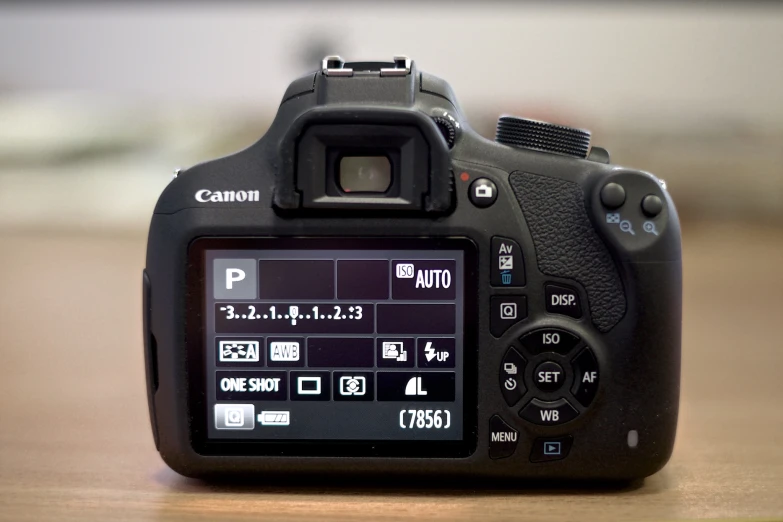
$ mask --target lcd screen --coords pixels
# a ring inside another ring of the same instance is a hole
[[[464,441],[468,431],[465,424],[466,364],[466,259],[469,241],[461,240],[349,240],[300,239],[233,240],[229,248],[202,248],[204,306],[203,315],[206,436],[211,441]],[[238,241],[249,248],[235,248]],[[222,240],[212,240],[210,247]]]

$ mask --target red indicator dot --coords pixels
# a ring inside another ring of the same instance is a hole
[[[461,181],[466,182],[470,179],[470,175],[466,172],[462,172],[460,176]]]

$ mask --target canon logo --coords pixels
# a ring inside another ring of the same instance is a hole
[[[205,189],[203,189],[196,192],[195,199],[199,202],[258,202],[260,197],[259,190],[243,191],[212,191]]]

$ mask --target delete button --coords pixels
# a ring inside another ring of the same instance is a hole
[[[393,260],[392,265],[392,298],[396,300],[454,300],[456,296],[457,279],[456,274],[456,260]]]

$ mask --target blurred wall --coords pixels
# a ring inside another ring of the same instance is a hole
[[[168,4],[86,3],[0,5],[0,116],[0,138],[6,142],[6,154],[13,156],[25,147],[40,151],[36,136],[56,137],[50,129],[71,128],[87,144],[104,143],[112,122],[121,140],[128,140],[127,125],[146,136],[137,140],[147,146],[181,132],[199,136],[183,148],[181,134],[174,154],[142,154],[144,169],[160,163],[160,173],[244,146],[262,133],[290,79],[316,67],[322,55],[338,52],[348,59],[386,59],[399,52],[412,56],[423,69],[449,79],[474,127],[490,137],[497,114],[507,112],[592,128],[596,143],[609,147],[614,162],[652,171],[666,179],[684,212],[712,219],[783,219],[783,5],[778,3],[722,2],[583,3],[439,2],[370,3],[354,2],[175,2]],[[0,204],[23,200],[29,176],[16,159],[4,164],[0,145]],[[226,128],[234,120],[247,132],[237,142],[210,135],[226,148],[206,146],[205,125]],[[62,98],[68,100],[56,126],[41,120],[41,99]],[[211,112],[202,124],[181,115]],[[139,194],[160,191],[163,175]],[[32,105],[37,108],[34,119],[18,110]],[[141,118],[157,121],[154,129],[138,124]],[[50,165],[47,171],[53,178],[63,171]],[[146,211],[155,198],[142,201]],[[138,166],[131,165],[122,172],[134,172]],[[34,216],[38,209],[21,209]]]
[[[487,104],[495,100],[511,107],[542,102],[572,107],[596,119],[626,119],[639,111],[669,118],[684,114],[738,116],[776,125],[783,120],[783,66],[783,6],[775,3],[617,3],[567,2],[514,4],[501,2],[451,3],[269,2],[251,3],[185,2],[106,5],[91,2],[0,7],[0,69],[5,87],[101,90],[165,100],[187,99],[229,101],[255,105],[276,103],[292,76],[312,69],[324,51],[339,52],[348,59],[389,57],[395,53],[408,53],[430,72],[447,77],[466,104]]]

